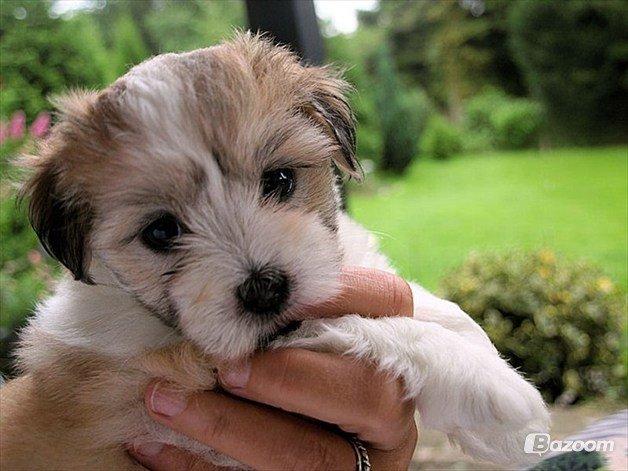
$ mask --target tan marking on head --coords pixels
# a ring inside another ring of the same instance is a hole
[[[173,313],[199,311],[239,326],[241,313],[233,295],[236,286],[256,264],[276,264],[300,279],[294,294],[295,303],[317,300],[332,285],[341,255],[335,232],[338,204],[332,161],[355,175],[353,117],[343,97],[347,87],[330,69],[301,66],[293,54],[253,35],[244,34],[222,45],[182,54],[165,54],[139,64],[101,93],[75,94],[57,101],[64,114],[36,161],[34,175],[25,187],[34,202],[32,215],[41,238],[57,241],[51,252],[81,280],[89,280],[91,264],[100,264],[114,279],[107,281],[122,286],[147,308],[165,318]],[[141,231],[159,214],[170,213],[180,221],[188,233],[181,238],[180,249],[167,254],[157,253],[142,243]],[[285,202],[263,200],[261,192],[264,172],[285,167],[294,169],[297,179],[293,196]],[[189,317],[187,324],[210,349],[219,347],[208,322]],[[248,331],[238,337],[234,326],[230,343],[249,342],[254,322],[247,322]],[[55,219],[65,221],[60,226],[52,224]]]

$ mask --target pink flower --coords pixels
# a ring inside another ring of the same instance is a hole
[[[51,118],[48,112],[42,111],[44,112],[40,112],[30,127],[30,132],[33,137],[37,138],[41,138],[46,136],[50,130]]]
[[[42,263],[43,258],[40,252],[36,250],[32,250],[27,253],[27,258],[32,265],[38,265]]]
[[[14,113],[9,124],[9,136],[14,139],[18,139],[23,137],[25,131],[26,123],[25,113],[20,110]]]

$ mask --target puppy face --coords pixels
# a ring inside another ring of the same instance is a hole
[[[85,283],[113,284],[136,298],[147,310],[218,358],[233,359],[247,355],[304,307],[320,302],[334,293],[341,256],[336,234],[338,200],[332,162],[355,176],[359,173],[355,157],[354,120],[343,96],[347,86],[325,68],[303,68],[291,54],[255,36],[243,35],[226,44],[185,54],[166,54],[142,63],[101,93],[71,95],[59,101],[63,117],[37,157],[29,158],[35,172],[24,188],[30,199],[30,219],[45,248]]]

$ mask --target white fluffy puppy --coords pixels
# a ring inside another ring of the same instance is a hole
[[[455,305],[439,299],[413,284],[415,318],[364,319],[353,315],[334,320],[306,321],[290,335],[276,335],[306,307],[322,302],[337,293],[339,271],[344,264],[392,270],[367,233],[340,213],[333,164],[358,177],[353,116],[345,100],[346,84],[327,68],[303,67],[291,53],[253,35],[241,35],[228,43],[188,53],[161,55],[139,65],[102,92],[75,93],[57,101],[62,117],[36,156],[25,159],[32,172],[25,185],[31,221],[44,247],[74,275],[62,280],[23,333],[19,361],[23,374],[2,388],[0,445],[1,469],[132,469],[138,466],[127,457],[123,444],[144,440],[180,445],[217,463],[235,463],[152,422],[142,407],[142,392],[152,377],[162,377],[191,392],[215,387],[214,368],[222,362],[244,358],[267,342],[351,355],[371,361],[405,383],[407,395],[415,400],[424,426],[442,430],[465,451],[480,458],[506,464],[526,462],[523,446],[526,434],[547,430],[548,416],[540,394],[501,358],[482,330]]]

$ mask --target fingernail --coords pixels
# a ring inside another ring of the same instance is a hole
[[[152,457],[158,455],[163,448],[163,443],[155,442],[145,442],[133,445],[132,451],[140,455],[148,457]]]
[[[248,362],[241,363],[236,366],[231,366],[229,369],[219,372],[219,377],[221,382],[225,387],[234,389],[239,388],[244,388],[247,384],[249,380],[251,369],[250,361]]]
[[[169,417],[176,416],[185,410],[187,403],[187,399],[184,394],[174,390],[162,383],[155,383],[153,387],[149,402],[150,409],[159,414]]]

